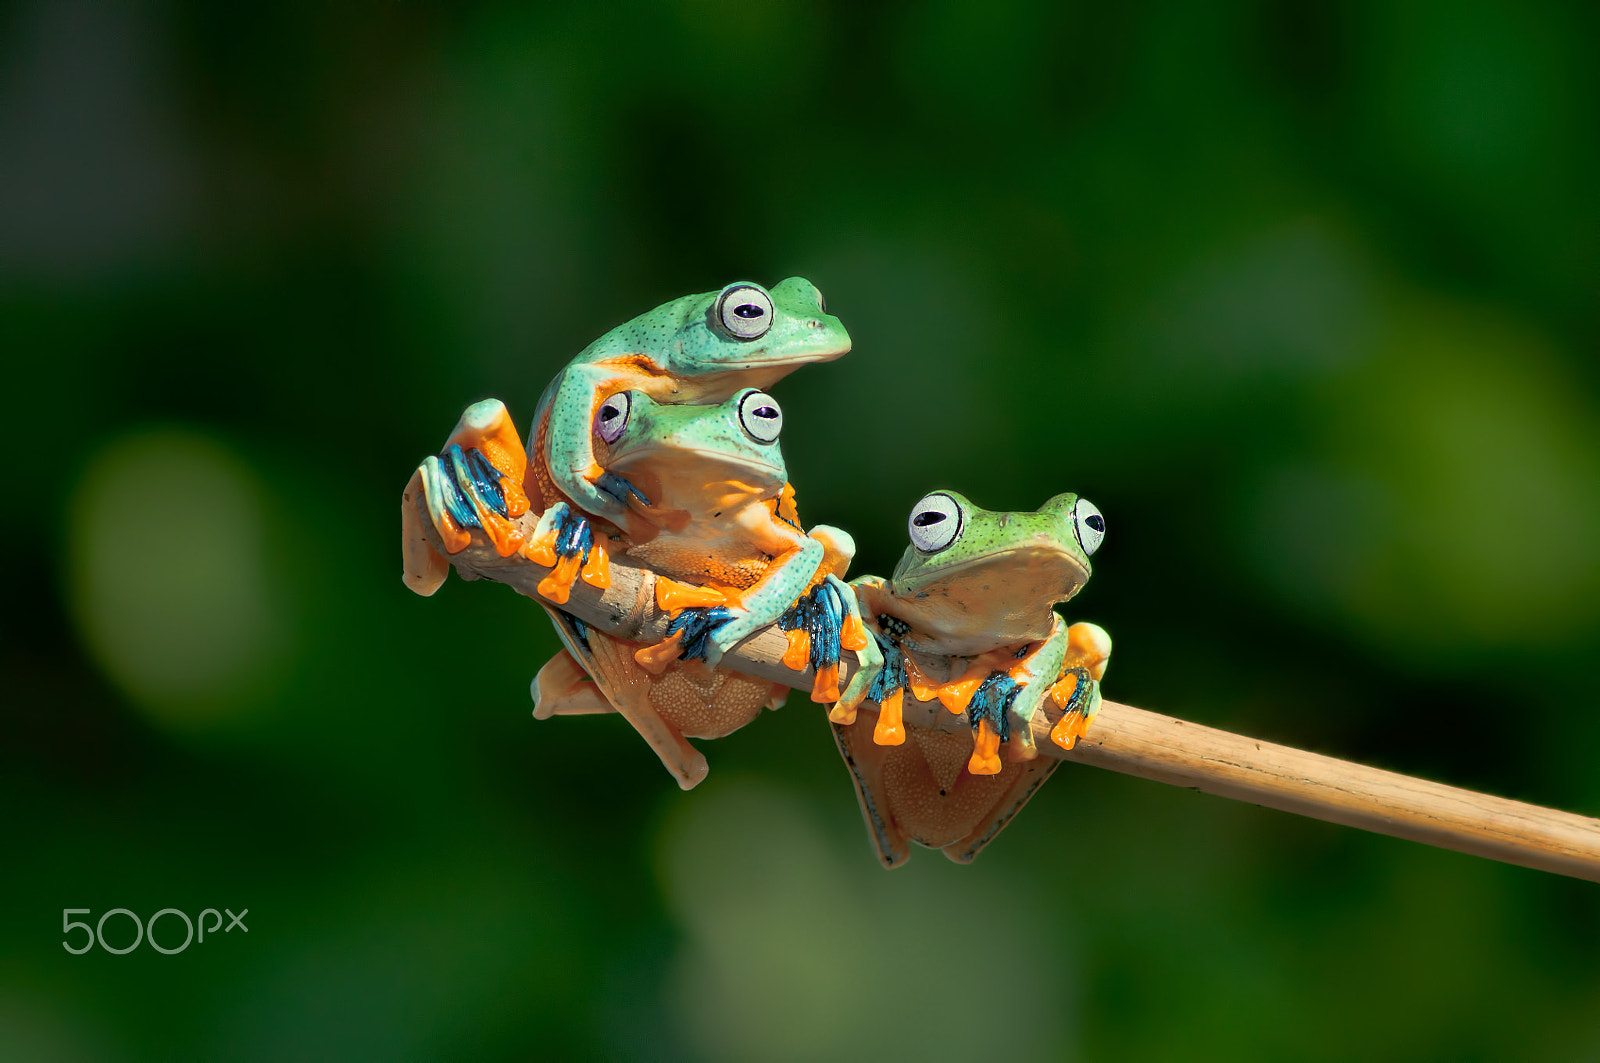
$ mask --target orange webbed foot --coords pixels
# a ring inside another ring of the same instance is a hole
[[[1082,667],[1069,668],[1046,694],[1063,713],[1050,732],[1050,740],[1064,750],[1071,750],[1087,731],[1097,704],[1095,684]]]

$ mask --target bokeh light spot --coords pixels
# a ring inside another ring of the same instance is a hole
[[[1059,940],[1033,882],[992,862],[958,867],[936,852],[917,847],[907,865],[886,873],[852,823],[852,847],[825,832],[799,797],[761,782],[715,780],[676,809],[662,836],[661,866],[666,896],[687,938],[669,994],[697,1056],[731,1060],[1069,1058],[1072,991]]]
[[[112,442],[92,460],[75,492],[70,511],[68,576],[79,630],[90,654],[107,675],[158,723],[181,730],[203,730],[238,718],[261,694],[287,643],[287,621],[268,562],[263,492],[248,466],[216,441],[191,431],[161,430],[133,434]]]

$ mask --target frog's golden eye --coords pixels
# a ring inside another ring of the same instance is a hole
[[[608,444],[614,444],[623,434],[631,412],[631,392],[624,391],[613,395],[604,401],[596,413],[594,423],[594,431]]]
[[[765,335],[772,325],[773,305],[770,296],[760,287],[747,283],[737,283],[723,290],[715,306],[714,318],[726,333],[740,340],[753,340]]]
[[[1079,543],[1086,555],[1092,555],[1101,543],[1106,529],[1105,520],[1097,507],[1086,499],[1080,498],[1072,505],[1071,518]]]
[[[953,497],[943,492],[935,492],[924,497],[913,508],[908,524],[908,534],[913,545],[919,552],[932,553],[946,549],[958,538],[963,524],[963,516],[960,506]]]
[[[744,431],[752,438],[761,443],[772,443],[778,438],[783,426],[783,414],[776,400],[766,393],[753,389],[743,394],[738,403],[739,422]]]

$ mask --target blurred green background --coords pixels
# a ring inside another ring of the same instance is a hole
[[[527,682],[557,646],[540,611],[503,587],[452,580],[428,601],[401,586],[397,505],[406,478],[472,400],[498,395],[524,425],[548,377],[602,330],[670,298],[742,278],[810,277],[854,334],[854,353],[779,384],[802,515],[855,533],[859,573],[892,568],[912,501],[947,486],[990,508],[1030,508],[1069,488],[1094,499],[1110,523],[1093,582],[1068,611],[1114,633],[1107,696],[1192,720],[1543,804],[1600,814],[1600,299],[1600,108],[1593,6],[1525,3],[775,3],[225,6],[38,0],[0,5],[0,401],[18,454],[0,498],[8,557],[0,727],[0,1058],[971,1059],[1600,1059],[1600,887],[1082,768],[1065,768],[972,868],[920,849],[904,870],[879,870],[821,715],[801,700],[707,750],[710,780],[684,795],[620,719],[531,720]],[[246,926],[171,955],[64,952],[58,910],[249,908]]]

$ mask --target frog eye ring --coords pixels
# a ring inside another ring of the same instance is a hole
[[[943,492],[935,492],[924,497],[914,506],[908,522],[908,533],[913,546],[921,553],[934,553],[948,548],[959,536],[964,522],[961,508],[954,498]]]
[[[1080,497],[1073,505],[1071,512],[1074,530],[1080,544],[1086,555],[1092,555],[1100,545],[1104,537],[1106,528],[1105,521],[1097,507],[1086,499]]]
[[[771,298],[762,288],[749,283],[741,282],[729,286],[722,292],[715,305],[714,318],[725,332],[736,339],[747,341],[757,339],[766,334],[771,326],[773,318],[773,306]]]
[[[616,443],[625,430],[631,411],[631,392],[624,391],[613,395],[604,401],[595,415],[594,430],[607,445]]]
[[[761,443],[772,443],[778,438],[783,426],[783,413],[776,400],[764,392],[752,389],[741,396],[738,405],[738,416],[741,427],[753,439]]]

